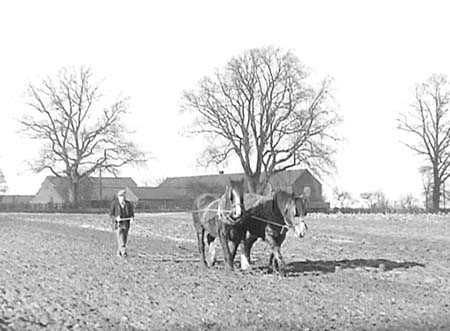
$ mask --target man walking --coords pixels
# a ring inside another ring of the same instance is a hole
[[[125,199],[126,195],[126,190],[119,190],[117,194],[117,198],[112,202],[110,210],[110,216],[113,224],[113,228],[116,234],[118,246],[117,256],[121,256],[123,257],[127,256],[126,247],[128,234],[130,226],[130,222],[134,221],[134,212],[133,207],[131,202]]]

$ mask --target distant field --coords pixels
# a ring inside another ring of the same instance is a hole
[[[258,242],[253,252],[254,269],[246,273],[238,270],[239,262],[236,258],[236,272],[228,273],[221,262],[213,269],[203,272],[199,268],[195,235],[189,213],[139,214],[130,234],[130,256],[123,260],[115,258],[115,244],[106,215],[40,214],[0,214],[0,330],[271,330],[450,330],[450,217],[419,215],[331,215],[313,214],[308,217],[309,231],[305,239],[296,239],[290,233],[282,249],[290,271],[285,279],[268,273],[266,267],[269,252],[263,242]]]

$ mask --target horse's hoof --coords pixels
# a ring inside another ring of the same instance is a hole
[[[234,267],[232,266],[228,266],[226,269],[228,273],[233,273],[234,271]]]
[[[241,255],[241,270],[246,271],[246,270],[250,270],[251,268],[251,266],[248,260],[245,256],[246,255]]]
[[[213,261],[207,260],[207,262],[206,266],[209,267],[213,267],[215,264],[216,260],[211,260]]]
[[[244,267],[241,266],[241,271],[246,272],[251,272],[252,270],[251,266],[249,264],[249,266],[244,268]]]

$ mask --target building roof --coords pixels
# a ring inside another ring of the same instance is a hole
[[[239,180],[246,177],[243,173],[234,173],[230,174],[220,174],[208,175],[194,176],[172,177],[167,178],[161,183],[159,187],[172,188],[187,188],[191,184],[196,182],[208,185],[222,186],[226,186],[230,179],[235,180]],[[309,171],[305,169],[299,169],[297,170],[286,170],[273,175],[269,181],[270,185],[274,188],[279,188],[291,185],[298,178],[305,173],[309,173]]]
[[[140,200],[175,200],[181,198],[185,194],[185,190],[176,188],[166,187],[129,187],[128,189]]]
[[[280,172],[274,175],[270,178],[269,183],[273,186],[271,187],[277,188],[291,185],[301,176],[306,173],[310,174],[312,176],[310,172],[306,169],[300,169],[296,170],[289,170]]]
[[[244,177],[244,174],[238,174],[219,174],[209,175],[193,176],[171,177],[166,178],[158,187],[171,188],[178,188],[180,189],[188,187],[191,183],[196,182],[207,184],[212,184],[224,186],[228,183],[230,179],[238,180]]]
[[[102,200],[109,199],[115,196],[115,195],[119,189],[123,189],[127,187],[135,187],[137,185],[131,177],[88,177],[81,182],[79,187],[80,199],[85,201]],[[67,201],[69,196],[67,179],[63,177],[47,176],[44,182],[48,182],[62,199]]]
[[[131,177],[102,177],[100,181],[100,177],[89,177],[91,191],[89,192],[89,196],[86,196],[86,200],[102,200],[109,199],[113,197],[117,194],[118,190],[127,188],[136,187],[137,185]]]

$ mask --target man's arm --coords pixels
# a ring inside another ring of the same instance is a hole
[[[115,224],[116,219],[116,215],[115,217],[116,211],[116,207],[115,201],[112,201],[110,207],[109,212],[109,216],[111,220],[111,226],[112,230],[115,230],[116,222]]]
[[[110,217],[113,222],[115,221],[119,221],[120,219],[120,209],[118,209],[118,205],[116,201],[112,201],[110,209]]]
[[[134,216],[134,208],[132,203],[130,202],[129,201],[129,205],[130,217],[133,218],[134,218],[135,214]]]
[[[109,215],[111,219],[115,219],[115,201],[112,201],[110,205],[109,214]]]
[[[128,209],[127,207],[128,211],[128,215],[130,219],[130,222],[134,222],[134,211],[133,204],[129,201],[127,201]]]

